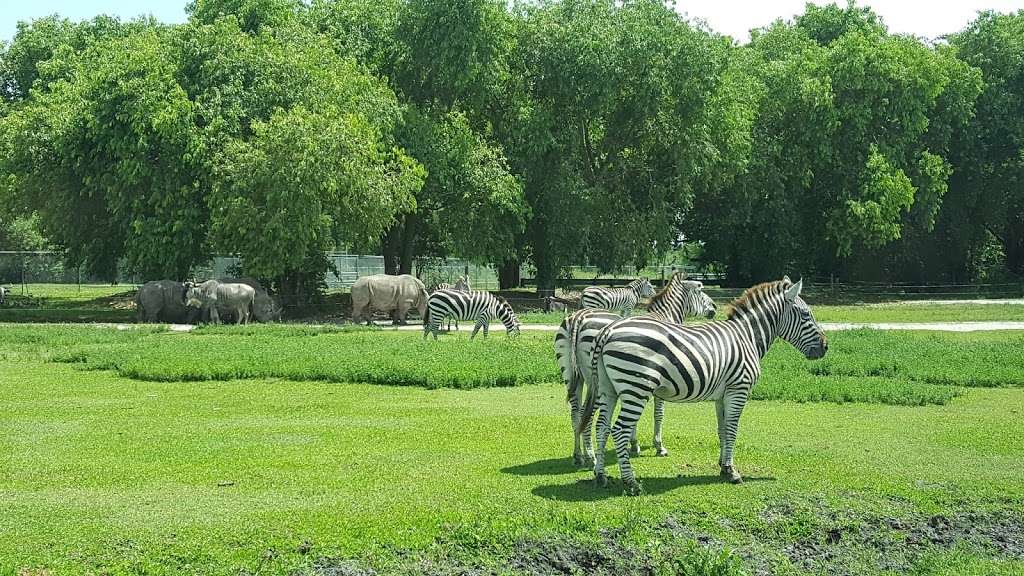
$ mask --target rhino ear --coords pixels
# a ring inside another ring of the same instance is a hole
[[[792,302],[799,296],[802,289],[802,279],[794,284],[785,291],[785,296],[786,300]]]

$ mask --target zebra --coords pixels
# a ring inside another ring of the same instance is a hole
[[[827,338],[800,296],[802,281],[795,283],[785,276],[781,281],[760,284],[747,290],[733,304],[726,320],[691,326],[682,326],[654,317],[642,317],[621,320],[606,327],[596,338],[591,361],[592,379],[576,433],[582,433],[589,425],[597,401],[599,413],[594,472],[596,484],[606,486],[604,450],[609,432],[613,435],[622,481],[628,493],[635,494],[642,490],[633,473],[629,457],[629,439],[646,403],[652,395],[673,402],[715,400],[720,448],[719,463],[721,475],[733,483],[742,483],[742,477],[733,465],[733,454],[740,415],[761,372],[760,362],[777,336],[789,342],[809,359],[819,359],[827,353]],[[610,425],[611,413],[621,400],[621,408],[613,429]]]
[[[477,320],[469,339],[473,339],[482,326],[485,338],[488,334],[489,323],[492,318],[499,318],[506,328],[508,336],[517,336],[520,332],[520,324],[512,308],[507,301],[486,291],[476,291],[464,292],[453,290],[437,290],[428,296],[427,315],[424,321],[424,340],[431,331],[436,341],[442,318],[451,316],[460,319]]]
[[[640,278],[630,282],[625,288],[606,288],[594,286],[587,287],[583,291],[581,301],[581,308],[594,308],[608,310],[621,310],[623,316],[629,316],[641,298],[651,297],[655,290],[647,278]]]
[[[596,309],[582,309],[563,319],[556,333],[554,343],[556,360],[567,389],[567,396],[573,428],[577,426],[580,413],[581,388],[579,384],[585,377],[579,365],[589,365],[594,338],[605,326],[622,318],[620,314]],[[704,291],[702,283],[686,280],[685,272],[676,272],[668,281],[663,289],[653,297],[648,308],[648,314],[659,317],[671,322],[682,323],[686,317],[695,316],[714,317],[717,309],[713,301]],[[583,435],[574,434],[574,445],[573,460],[578,465],[586,465],[594,460],[589,425]],[[664,406],[662,399],[655,398],[654,423],[654,447],[658,456],[668,456],[668,451],[664,447],[661,434]],[[631,444],[632,454],[639,455],[640,449],[634,428]],[[581,450],[581,444],[586,451]]]
[[[459,276],[454,285],[453,283],[443,282],[436,285],[432,291],[445,290],[455,290],[465,292],[470,292],[471,288],[468,279],[464,276]],[[447,331],[450,332],[452,326],[453,318],[449,317],[447,320]],[[455,329],[457,331],[459,330],[458,323],[458,318],[454,319]]]

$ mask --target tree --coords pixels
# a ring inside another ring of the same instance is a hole
[[[780,271],[796,274],[855,272],[862,277],[895,275],[897,244],[907,230],[928,234],[933,226],[950,178],[949,145],[952,131],[968,119],[977,89],[977,78],[949,54],[930,49],[911,37],[889,36],[875,15],[850,5],[844,10],[834,6],[811,9],[793,25],[778,22],[754,35],[747,50],[748,72],[761,86],[751,161],[745,173],[719,194],[698,202],[693,216],[701,222],[715,223],[697,227],[697,237],[707,241],[707,257],[726,263],[730,282],[740,285],[777,276]]]
[[[562,267],[587,260],[606,270],[629,264],[643,264],[678,239],[680,222],[694,198],[730,180],[742,168],[747,148],[752,109],[745,104],[747,82],[732,69],[730,41],[693,27],[660,2],[564,1],[519,6],[515,56],[505,118],[496,124],[515,171],[523,175],[526,193],[533,213],[525,240],[537,272],[539,288],[550,291]]]
[[[1024,275],[1024,10],[1013,14],[983,13],[962,32],[951,37],[960,59],[981,70],[985,86],[977,101],[976,113],[966,130],[963,144],[957,148],[954,160],[956,171],[950,191],[959,209],[959,213],[943,214],[943,229],[953,232],[957,226],[965,226],[959,245],[976,258],[984,251],[987,239],[992,238],[1003,251],[1007,269],[1015,275]]]
[[[3,167],[27,210],[38,212],[45,235],[64,248],[72,265],[84,264],[92,274],[114,279],[119,258],[126,257],[128,266],[146,276],[183,278],[202,253],[205,236],[201,197],[191,178],[196,147],[191,103],[176,82],[176,65],[169,55],[162,30],[146,29],[128,35],[99,40],[78,54],[67,45],[60,45],[51,59],[38,65],[40,73],[29,99],[5,118],[0,132],[4,153]]]

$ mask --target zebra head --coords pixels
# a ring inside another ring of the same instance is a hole
[[[809,307],[800,296],[802,288],[802,279],[793,285],[787,276],[783,279],[784,287],[782,316],[778,332],[778,336],[790,343],[809,359],[818,359],[823,357],[827,351],[828,345],[826,336],[814,318]]]
[[[704,293],[701,285],[701,289],[696,293],[699,301],[698,305],[696,309],[698,315],[703,315],[706,319],[713,319],[717,311],[717,307],[713,300],[708,294]]]
[[[518,336],[520,333],[520,323],[510,304],[503,298],[496,296],[496,314],[506,328],[506,335],[510,337]]]
[[[678,288],[684,308],[684,316],[702,316],[710,320],[715,316],[717,309],[715,304],[711,298],[703,291],[703,285],[700,281],[684,280],[678,280],[673,276],[672,281]]]
[[[641,298],[649,298],[655,294],[655,290],[653,286],[647,278],[643,277],[629,283],[629,287]]]

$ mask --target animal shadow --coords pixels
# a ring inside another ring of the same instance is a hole
[[[609,478],[608,487],[597,487],[591,477],[569,484],[555,484],[538,486],[531,491],[534,495],[551,500],[570,502],[590,502],[603,500],[623,495],[623,485],[618,478]],[[727,480],[718,475],[701,475],[697,476],[649,477],[640,479],[644,495],[656,495],[687,486],[699,486],[713,484],[726,484]],[[776,478],[768,476],[744,476],[744,483],[763,482],[774,482]]]
[[[546,475],[554,475],[580,472],[588,469],[576,464],[575,464],[571,456],[564,456],[564,457],[544,459],[533,462],[505,467],[500,470],[503,473],[523,476]]]

